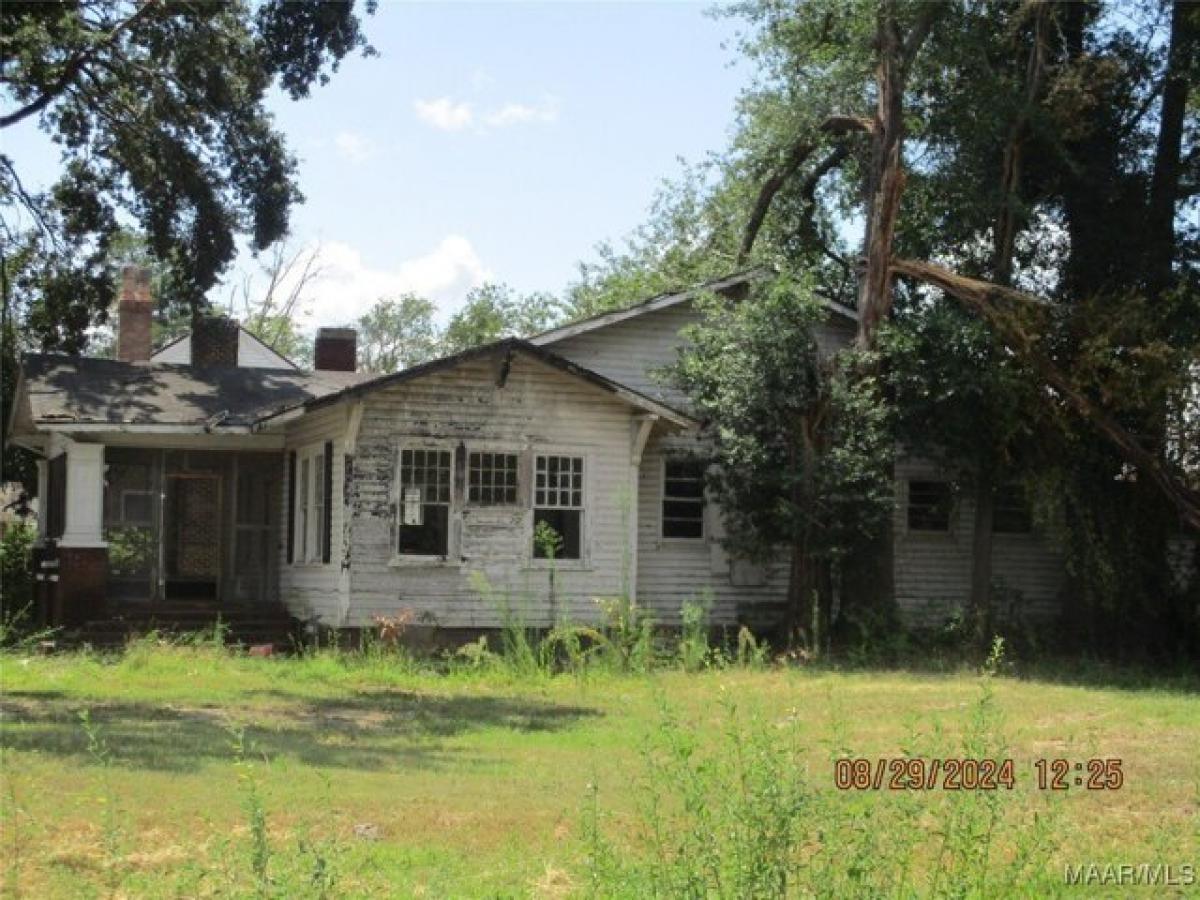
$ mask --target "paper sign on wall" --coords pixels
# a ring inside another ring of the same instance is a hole
[[[404,488],[402,504],[402,524],[410,526],[421,526],[423,522],[422,491],[419,486]]]

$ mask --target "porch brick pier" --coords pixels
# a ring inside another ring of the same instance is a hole
[[[105,612],[107,587],[108,553],[102,530],[104,475],[104,445],[67,440],[61,443],[67,457],[66,480],[65,527],[57,542],[58,578],[51,614],[55,624],[76,625],[102,616]]]

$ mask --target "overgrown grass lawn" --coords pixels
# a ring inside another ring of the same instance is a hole
[[[850,866],[855,847],[912,844],[912,829],[925,829],[906,862],[920,870],[910,883],[943,890],[932,870],[945,863],[938,831],[953,820],[955,804],[987,802],[1001,805],[989,861],[996,895],[1057,893],[1065,863],[1200,864],[1200,695],[1184,687],[1092,687],[997,676],[987,688],[973,672],[939,675],[780,669],[519,678],[501,670],[439,674],[410,663],[332,654],[293,659],[252,659],[215,650],[139,645],[124,656],[3,654],[3,882],[5,895],[34,897],[247,895],[306,891],[333,896],[561,896],[609,892],[587,860],[600,843],[619,858],[635,859],[647,850],[647,799],[673,790],[649,772],[665,729],[700,759],[727,754],[744,730],[794,745],[804,789],[841,810],[835,828],[863,830],[860,837],[840,836]],[[1015,759],[1016,790],[963,799],[945,792],[835,791],[833,758],[844,753],[873,758],[912,754],[964,755],[964,739]],[[1038,791],[1033,759],[1121,758],[1125,784],[1117,791]],[[987,742],[971,736],[986,691],[991,691]],[[823,892],[816,862],[812,883],[789,882],[789,893]],[[716,795],[740,790],[718,777],[705,783]],[[801,848],[824,841],[817,828]]]

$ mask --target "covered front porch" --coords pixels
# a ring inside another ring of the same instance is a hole
[[[279,565],[283,452],[274,448],[221,449],[219,438],[190,446],[135,446],[76,439],[53,440],[46,459],[39,463],[46,505],[36,571],[41,619],[48,625],[75,626],[108,618],[198,625],[218,617],[234,618],[250,609],[279,608]]]

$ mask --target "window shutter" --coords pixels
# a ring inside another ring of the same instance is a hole
[[[324,481],[323,494],[324,498],[323,519],[321,526],[323,530],[323,563],[330,563],[332,556],[331,540],[332,528],[332,476],[333,446],[332,441],[326,441],[324,447],[324,458],[323,475]]]
[[[297,454],[293,450],[289,455],[288,480],[287,533],[286,537],[287,561],[290,565],[294,560],[296,501],[296,488]]]

